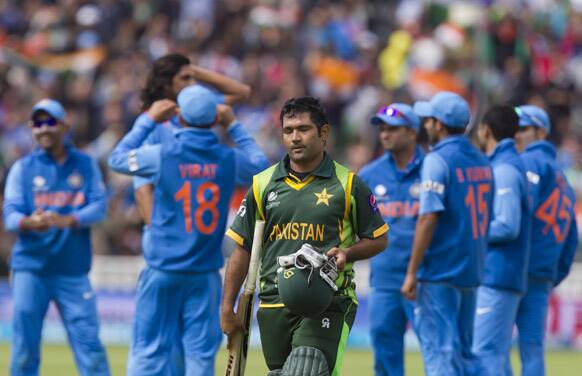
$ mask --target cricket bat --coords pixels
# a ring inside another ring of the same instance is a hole
[[[243,376],[245,372],[250,332],[250,327],[252,319],[256,281],[259,268],[265,222],[261,220],[257,220],[255,224],[248,274],[244,286],[243,292],[239,299],[237,309],[236,316],[239,321],[243,323],[244,332],[239,331],[231,337],[226,370],[226,376]]]

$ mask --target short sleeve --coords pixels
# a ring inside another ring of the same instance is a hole
[[[257,215],[257,210],[252,186],[247,192],[237,212],[234,220],[230,228],[227,230],[226,235],[229,237],[244,249],[250,252],[252,245],[252,240],[254,232],[254,228]]]
[[[389,228],[381,216],[374,196],[367,185],[355,174],[352,183],[352,218],[355,219],[355,226],[356,234],[361,238],[377,238],[387,233]]]
[[[449,177],[449,169],[445,161],[437,154],[433,152],[428,154],[425,158],[421,171],[421,187],[419,203],[420,203],[420,215],[425,214],[443,211],[445,210],[445,201],[446,193]]]

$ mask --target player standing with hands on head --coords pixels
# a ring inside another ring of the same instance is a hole
[[[494,106],[486,112],[478,128],[478,137],[481,148],[489,157],[493,171],[495,189],[486,256],[483,280],[478,290],[473,350],[480,363],[479,375],[490,376],[512,375],[510,354],[513,329],[520,300],[527,288],[527,274],[530,250],[531,212],[528,197],[527,181],[525,167],[515,147],[514,137],[519,127],[519,119],[512,106]]]
[[[374,354],[374,368],[376,376],[402,376],[404,372],[404,335],[408,322],[414,323],[414,304],[400,294],[400,288],[404,280],[410,256],[419,206],[420,170],[424,157],[424,153],[416,141],[421,121],[408,104],[395,103],[380,109],[370,122],[378,128],[380,141],[386,153],[363,168],[359,174],[362,179],[374,192],[382,217],[390,227],[390,243],[386,250],[370,260],[371,273],[370,278],[371,291],[370,296],[369,316]]]
[[[223,264],[221,248],[227,217],[229,204],[235,185],[269,165],[265,156],[234,116],[230,107],[218,104],[213,93],[201,85],[187,86],[178,94],[177,107],[165,102],[155,102],[116,147],[109,160],[110,167],[117,172],[149,178],[154,181],[154,198],[151,224],[143,246],[147,266],[140,276],[133,337],[128,364],[128,375],[161,375],[171,372],[170,355],[177,342],[182,342],[186,375],[214,375],[214,359],[222,338],[219,324],[219,304],[221,285],[219,270]],[[173,139],[166,139],[161,144],[140,146],[160,122],[153,119],[168,120],[176,114],[183,128],[175,133]],[[210,128],[217,119],[237,145],[234,149],[220,143]]]
[[[355,317],[357,301],[355,295],[353,263],[358,260],[369,258],[386,248],[388,227],[379,214],[374,197],[365,184],[345,167],[332,160],[324,150],[331,128],[319,100],[311,97],[299,97],[288,100],[281,111],[282,140],[288,154],[283,160],[254,177],[252,188],[248,191],[236,218],[227,233],[237,244],[227,266],[221,315],[222,330],[231,338],[242,328],[234,313],[235,300],[248,270],[255,221],[260,219],[266,222],[263,244],[258,317],[263,353],[271,375],[339,375],[349,331]],[[337,275],[321,264],[328,265],[327,257],[331,257],[337,264]],[[319,304],[325,296],[325,304]],[[296,268],[286,268],[294,264]]]
[[[65,121],[65,111],[60,103],[51,99],[43,99],[33,107],[30,124],[33,135],[38,145],[31,153],[15,162],[10,171],[7,179],[3,211],[5,225],[8,230],[19,234],[13,248],[11,262],[14,305],[10,375],[38,375],[43,321],[51,300],[55,302],[63,320],[79,373],[84,376],[102,376],[110,374],[105,351],[98,337],[99,329],[95,295],[87,275],[91,265],[91,245],[90,226],[104,219],[107,205],[105,188],[100,170],[94,160],[65,141],[69,126]]]
[[[161,115],[153,120],[160,124],[149,135],[145,142],[147,144],[159,144],[166,140],[173,140],[173,132],[182,128],[177,116],[173,112],[178,94],[185,87],[198,83],[206,85],[217,90],[212,92],[218,103],[231,105],[246,99],[250,94],[250,88],[246,85],[220,74],[213,72],[192,64],[186,56],[179,54],[169,54],[159,58],[154,62],[151,70],[147,77],[146,84],[141,93],[142,105],[142,110],[147,111],[156,103],[163,104],[164,108],[170,112],[156,111]],[[150,222],[153,203],[153,185],[150,179],[137,176],[133,180],[134,185],[136,204],[143,219],[146,224]],[[143,121],[143,117],[137,117],[136,121]],[[147,232],[147,227],[143,230]]]
[[[416,226],[412,252],[406,276],[401,291],[410,300],[416,299],[417,311],[415,319],[427,376],[449,376],[464,375],[473,369],[471,349],[476,298],[476,288],[479,284],[482,266],[481,256],[485,254],[493,191],[493,177],[488,161],[470,142],[463,134],[470,119],[470,110],[467,102],[457,94],[441,91],[428,102],[418,102],[413,106],[417,115],[426,119],[424,125],[433,148],[425,157],[421,172],[420,212]],[[417,279],[421,282],[417,289]]]
[[[519,305],[516,322],[519,335],[519,344],[523,375],[532,376],[545,376],[544,340],[547,309],[552,288],[558,285],[568,274],[578,246],[578,235],[574,209],[576,196],[556,162],[556,148],[546,139],[551,129],[550,120],[546,112],[537,106],[527,105],[515,108],[519,118],[519,130],[516,136],[516,142],[525,166],[533,212],[531,235],[531,253],[528,274],[528,288]]]

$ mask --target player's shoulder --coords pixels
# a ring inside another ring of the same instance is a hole
[[[272,175],[276,170],[281,162],[278,162],[266,168],[253,176],[258,177],[272,176]]]
[[[358,173],[361,178],[365,180],[377,174],[379,170],[384,170],[383,166],[387,163],[388,157],[386,153],[384,154],[365,165]]]
[[[96,159],[86,152],[70,146],[69,151],[69,155],[71,159],[74,163],[77,166],[81,169],[88,171],[93,170],[93,167],[97,165]]]
[[[259,191],[263,191],[271,181],[274,174],[279,167],[280,161],[263,170],[253,176],[253,183],[251,187],[251,191],[252,190],[258,189]]]
[[[447,160],[437,149],[436,151],[432,151],[426,154],[423,161],[423,167],[426,168],[447,168],[448,170],[448,165]]]

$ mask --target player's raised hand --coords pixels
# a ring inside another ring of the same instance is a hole
[[[332,247],[326,254],[335,258],[338,271],[342,271],[345,267],[347,260],[347,255],[345,250],[337,247]]]
[[[217,107],[217,123],[224,127],[224,128],[228,128],[230,125],[236,121],[236,118],[233,111],[231,106],[226,105],[222,104],[218,104]]]
[[[154,102],[151,106],[148,111],[148,115],[157,123],[161,123],[171,119],[175,115],[177,111],[177,104],[173,100],[167,99],[163,99]]]
[[[413,274],[407,273],[404,281],[401,287],[401,292],[403,296],[410,300],[415,300],[416,298],[417,279],[415,274]]]

